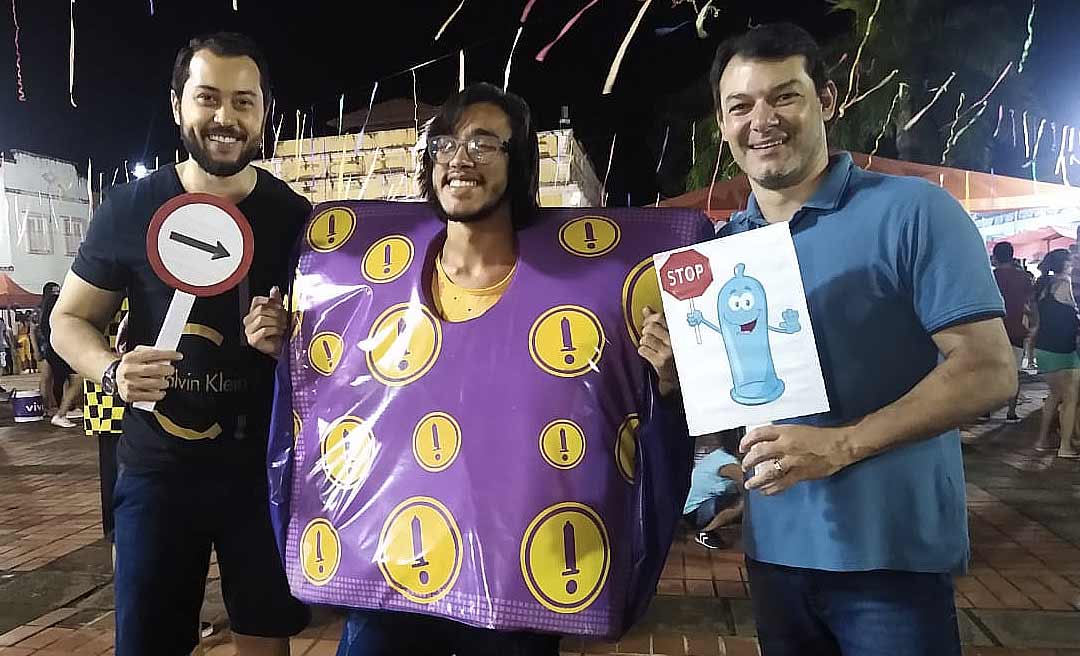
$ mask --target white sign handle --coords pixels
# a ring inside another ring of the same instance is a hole
[[[701,329],[700,323],[694,326],[694,330],[697,344],[702,344]],[[689,299],[690,309],[691,313],[695,312],[695,306],[693,298]]]
[[[182,291],[176,291],[172,298],[163,324],[154,346],[158,350],[176,350],[179,344],[183,330],[189,318],[196,296]],[[131,404],[135,408],[149,412],[155,411],[156,402],[150,401],[142,401]]]

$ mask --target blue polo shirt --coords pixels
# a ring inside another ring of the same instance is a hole
[[[881,174],[856,168],[847,152],[833,156],[821,187],[790,221],[831,411],[786,422],[828,427],[853,422],[901,398],[934,369],[942,357],[931,335],[950,326],[1004,315],[1004,306],[981,238],[968,214],[947,192],[922,179]],[[969,554],[963,465],[958,431],[904,445],[845,468],[828,479],[802,482],[773,497],[750,493],[743,527],[747,556],[760,561],[795,567],[835,571],[893,570],[943,573],[964,571]],[[721,237],[768,225],[752,195],[747,210],[736,214],[719,232]]]

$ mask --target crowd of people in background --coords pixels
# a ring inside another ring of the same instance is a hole
[[[1014,249],[1011,243],[1004,241],[996,244],[993,250],[994,275],[1006,305],[1006,330],[1015,354],[1019,375],[1024,375],[1024,366],[1036,368],[1049,387],[1049,394],[1044,405],[1035,448],[1041,451],[1057,450],[1058,458],[1080,458],[1074,436],[1077,432],[1077,405],[1080,399],[1080,320],[1077,311],[1075,288],[1080,281],[1080,275],[1072,275],[1079,255],[1076,248],[1051,250],[1039,263],[1040,276],[1037,280],[1014,256]],[[1009,403],[1007,421],[1019,421],[1016,410],[1019,395]],[[1057,444],[1051,433],[1056,422],[1058,428]]]

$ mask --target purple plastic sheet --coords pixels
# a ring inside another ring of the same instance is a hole
[[[300,243],[292,294],[295,306],[291,338],[277,370],[277,393],[268,455],[272,513],[293,594],[306,602],[427,614],[488,628],[613,637],[623,633],[644,610],[655,588],[687,490],[691,445],[677,400],[657,399],[652,369],[636,352],[643,305],[662,308],[651,254],[711,238],[713,228],[702,214],[691,210],[542,209],[538,222],[518,233],[520,256],[516,272],[500,300],[481,317],[458,324],[440,320],[430,297],[433,263],[445,236],[445,227],[425,204],[349,201],[317,206]]]

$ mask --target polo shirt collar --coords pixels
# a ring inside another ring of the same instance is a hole
[[[829,167],[824,178],[814,195],[802,207],[823,210],[834,210],[838,208],[855,166],[851,155],[846,152],[838,152],[830,157]],[[755,196],[752,192],[749,197],[747,209],[741,213],[741,218],[753,224],[762,225],[767,223],[757,203]]]

